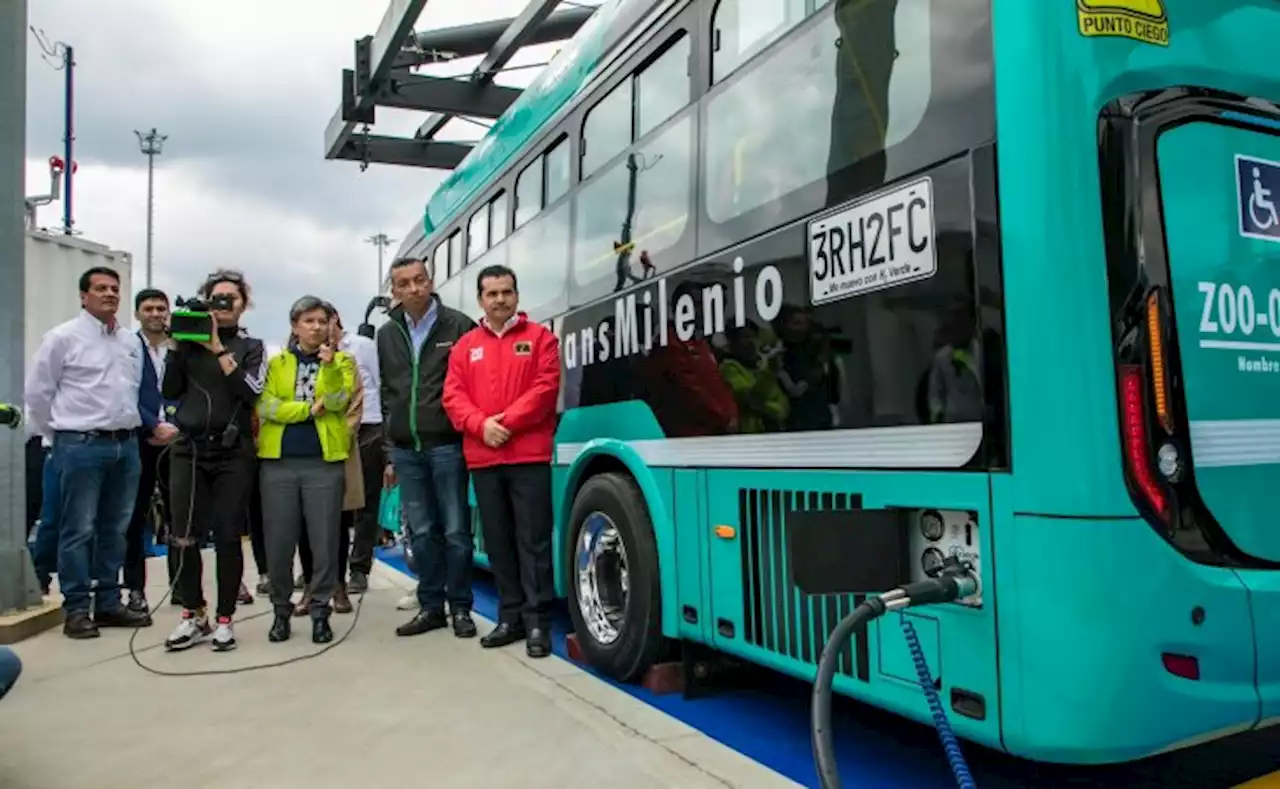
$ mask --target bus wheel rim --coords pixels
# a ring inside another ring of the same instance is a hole
[[[629,596],[629,571],[625,546],[617,526],[607,514],[595,510],[586,517],[577,542],[575,557],[579,612],[590,635],[597,642],[605,645],[614,643],[620,636]]]

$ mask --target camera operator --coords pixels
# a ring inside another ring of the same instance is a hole
[[[239,320],[250,301],[250,287],[240,272],[220,269],[209,276],[197,294],[208,306],[214,329],[208,342],[180,341],[166,363],[162,392],[166,399],[178,402],[173,418],[182,436],[173,446],[170,467],[172,515],[171,548],[179,553],[176,587],[183,604],[182,620],[164,644],[169,651],[189,648],[213,635],[213,650],[225,651],[236,648],[232,622],[243,574],[243,554],[240,538],[246,515],[244,504],[251,491],[256,468],[251,416],[264,382],[266,366],[263,344],[240,329]],[[205,609],[200,539],[212,530],[216,555],[216,630],[210,625]]]

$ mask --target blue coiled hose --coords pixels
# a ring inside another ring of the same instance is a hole
[[[919,683],[926,697],[933,719],[934,724],[959,789],[976,789],[976,784],[971,775],[932,678],[916,630],[907,617],[899,615],[899,620],[914,663]]]
[[[842,785],[838,774],[831,725],[831,695],[839,654],[851,636],[887,612],[915,606],[950,602],[979,594],[981,587],[980,580],[971,567],[954,558],[947,559],[938,577],[907,584],[874,597],[869,597],[836,624],[820,654],[812,694],[810,724],[815,767],[822,789],[839,789]],[[932,679],[914,627],[903,617],[900,622],[917,670],[919,683],[925,695],[954,776],[960,789],[976,789],[976,785],[968,769]]]

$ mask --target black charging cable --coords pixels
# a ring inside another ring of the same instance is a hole
[[[815,766],[822,789],[841,789],[831,728],[832,687],[840,653],[854,633],[865,629],[870,622],[887,612],[922,605],[950,602],[977,594],[980,589],[979,580],[969,567],[951,556],[944,563],[937,577],[899,587],[877,597],[869,597],[836,625],[821,652],[811,698],[811,737]],[[974,784],[949,725],[936,699],[936,690],[927,676],[927,666],[909,623],[904,623],[904,629],[920,676],[922,689],[929,701],[935,724],[957,783],[963,789],[973,789]]]

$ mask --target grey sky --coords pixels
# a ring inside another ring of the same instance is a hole
[[[277,342],[287,331],[287,307],[307,291],[334,301],[352,328],[376,288],[376,254],[362,239],[381,230],[398,240],[417,222],[442,172],[374,165],[361,174],[356,163],[323,160],[324,127],[338,106],[341,69],[350,67],[354,38],[374,32],[389,0],[224,0],[218,3],[190,3],[167,0],[42,0],[30,4],[30,22],[51,41],[64,41],[76,47],[76,227],[89,239],[134,253],[136,289],[144,281],[146,169],[133,130],[154,127],[169,135],[156,172],[155,286],[187,296],[208,271],[225,264],[243,269],[254,287],[256,304],[245,320],[255,334]],[[46,159],[63,151],[63,75],[44,62],[34,36],[28,38],[27,194],[43,193],[47,180]],[[525,0],[430,0],[417,29],[516,15]],[[421,115],[380,109],[377,133],[405,134],[418,126]],[[483,129],[455,121],[441,137],[474,140]],[[523,52],[512,64],[546,62],[556,47],[542,46]],[[59,225],[62,207],[58,204],[40,210],[41,225]],[[502,77],[502,84],[523,84],[536,72],[524,69]],[[455,74],[469,70],[470,61],[440,66],[432,73]]]

